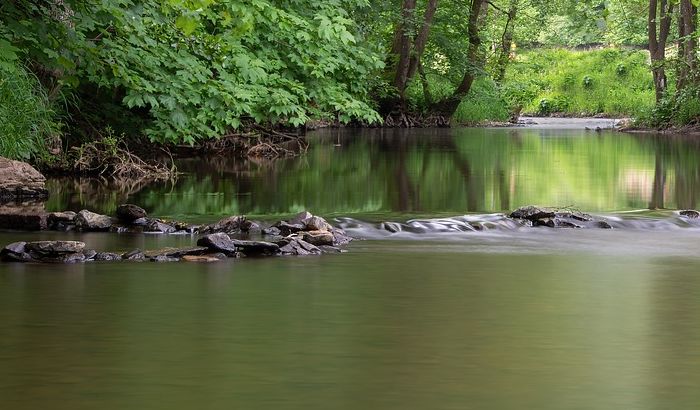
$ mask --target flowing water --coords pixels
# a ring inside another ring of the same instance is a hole
[[[0,409],[234,409],[698,409],[700,400],[700,222],[680,216],[675,210],[696,208],[700,189],[700,139],[543,128],[537,129],[367,130],[324,131],[314,134],[307,157],[274,162],[200,158],[179,161],[179,169],[187,174],[168,184],[113,184],[92,180],[52,180],[48,210],[88,208],[111,213],[119,202],[139,203],[157,216],[207,222],[230,214],[246,214],[272,221],[304,209],[327,217],[361,240],[350,245],[348,253],[318,257],[232,260],[217,264],[95,263],[69,266],[0,264]],[[590,212],[609,221],[613,230],[526,228],[502,216],[504,212],[525,204],[565,206]],[[84,240],[90,247],[115,250],[148,249],[191,244],[190,236],[29,233],[0,233],[0,245],[19,240],[66,237]]]

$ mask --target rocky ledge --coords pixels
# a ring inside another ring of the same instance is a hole
[[[243,216],[231,216],[211,225],[195,226],[148,218],[146,211],[134,205],[126,204],[118,207],[115,218],[84,210],[77,213],[67,211],[48,214],[46,228],[63,231],[76,230],[82,231],[149,232],[168,234],[181,232],[201,235],[194,246],[182,248],[170,248],[146,251],[136,249],[125,252],[116,252],[88,249],[83,241],[54,241],[16,242],[8,245],[0,251],[0,260],[7,262],[60,263],[77,263],[95,261],[215,262],[231,258],[281,256],[301,256],[344,252],[341,248],[352,240],[343,230],[334,227],[322,218],[304,211],[288,221],[280,221],[264,229],[257,223],[248,220]],[[263,240],[250,240],[251,235]]]
[[[45,177],[29,164],[0,157],[0,202],[33,199],[44,199],[48,198],[48,192],[45,187]]]

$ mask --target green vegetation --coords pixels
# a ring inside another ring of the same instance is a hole
[[[48,154],[47,147],[53,143],[59,129],[56,115],[43,90],[34,76],[22,67],[7,61],[0,65],[0,155],[18,159],[43,158]]]
[[[15,119],[26,125],[13,127],[11,143],[5,142],[0,154],[24,158],[42,156],[58,129],[55,111],[63,123],[62,146],[70,147],[99,140],[108,127],[129,141],[143,141],[143,136],[158,144],[195,144],[261,129],[293,129],[317,121],[346,124],[441,125],[447,122],[467,124],[508,120],[513,113],[634,116],[653,126],[695,123],[700,117],[700,70],[698,65],[697,4],[695,0],[661,1],[647,0],[491,0],[327,0],[171,0],[160,2],[133,0],[13,0],[0,3],[0,64],[4,83],[20,82],[27,98],[16,97],[34,110],[25,110],[27,120]],[[649,52],[625,51],[648,46]],[[594,51],[572,51],[581,46]]]

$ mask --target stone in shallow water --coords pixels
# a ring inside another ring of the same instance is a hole
[[[66,211],[64,212],[52,212],[47,215],[47,225],[48,229],[62,231],[67,231],[73,228],[75,224],[75,217],[78,215],[74,212],[70,211]]]
[[[680,212],[680,215],[686,217],[690,219],[696,219],[700,218],[700,212],[699,212],[695,210],[684,210]]]
[[[150,258],[161,256],[169,257],[174,258],[180,258],[187,255],[201,255],[207,253],[209,250],[209,248],[200,246],[192,246],[194,247],[178,248],[169,248],[152,251],[144,252],[145,257]]]
[[[16,242],[8,245],[0,251],[0,258],[5,261],[16,262],[28,262],[32,260],[32,257],[27,253],[26,248],[26,242]]]
[[[280,253],[283,255],[303,256],[310,255],[318,255],[322,254],[321,249],[309,243],[297,238],[284,238],[278,242]]]
[[[246,220],[246,216],[232,216],[223,219],[211,225],[204,226],[200,228],[200,232],[204,234],[215,233],[239,233]]]
[[[79,253],[83,251],[86,245],[84,242],[74,241],[40,241],[36,242],[30,242],[26,243],[25,248],[29,252],[45,255],[55,255]]]
[[[117,261],[122,259],[122,255],[114,253],[106,252],[98,252],[92,259],[95,261]]]
[[[260,241],[251,241],[233,240],[236,249],[240,251],[246,255],[254,255],[254,256],[266,254],[275,254],[279,253],[279,246],[273,243]]]
[[[157,220],[151,220],[144,229],[144,232],[153,233],[161,233],[166,234],[175,232],[176,228],[161,221]]]
[[[325,219],[317,216],[314,216],[306,220],[305,225],[305,230],[310,231],[331,231],[334,229],[333,226],[328,223]]]
[[[86,210],[82,210],[75,216],[75,224],[78,229],[82,231],[108,231],[112,225],[112,219],[108,216],[99,214]]]
[[[125,260],[141,260],[145,259],[145,256],[143,252],[139,249],[135,249],[122,255],[122,259]]]
[[[315,246],[330,245],[334,245],[334,236],[331,232],[323,230],[314,230],[316,231],[303,232],[302,237],[303,240]]]
[[[121,221],[125,223],[132,223],[137,220],[143,218],[147,218],[147,212],[142,208],[132,204],[122,204],[117,207],[116,214],[117,218]]]
[[[216,233],[205,236],[201,238],[197,241],[197,245],[206,247],[212,250],[226,253],[231,254],[236,253],[236,245],[234,241],[225,233]]]
[[[535,221],[546,218],[553,218],[555,215],[555,211],[550,209],[541,208],[533,206],[527,206],[518,209],[514,211],[510,214],[510,217],[516,219],[524,219],[532,221]]]
[[[215,256],[207,255],[198,256],[192,255],[187,255],[182,258],[182,261],[188,262],[205,263],[219,262],[219,261],[223,260]]]

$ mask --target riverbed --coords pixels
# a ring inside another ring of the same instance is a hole
[[[343,254],[314,257],[229,260],[216,264],[94,263],[67,266],[0,264],[0,409],[234,408],[255,409],[448,409],[561,408],[694,409],[700,405],[700,222],[679,216],[676,210],[697,208],[700,189],[700,140],[558,127],[525,127],[502,129],[399,130],[323,130],[312,135],[308,156],[276,161],[244,161],[226,158],[194,158],[177,162],[183,176],[168,184],[118,184],[94,180],[52,179],[49,211],[86,209],[111,214],[120,202],[142,205],[153,216],[205,223],[236,213],[269,222],[305,210],[321,215],[358,237]],[[502,214],[525,204],[579,209],[610,221],[614,229],[554,229],[513,227]],[[19,240],[66,238],[83,240],[91,248],[121,250],[185,246],[197,239],[188,236],[32,233],[0,233],[0,245]]]

